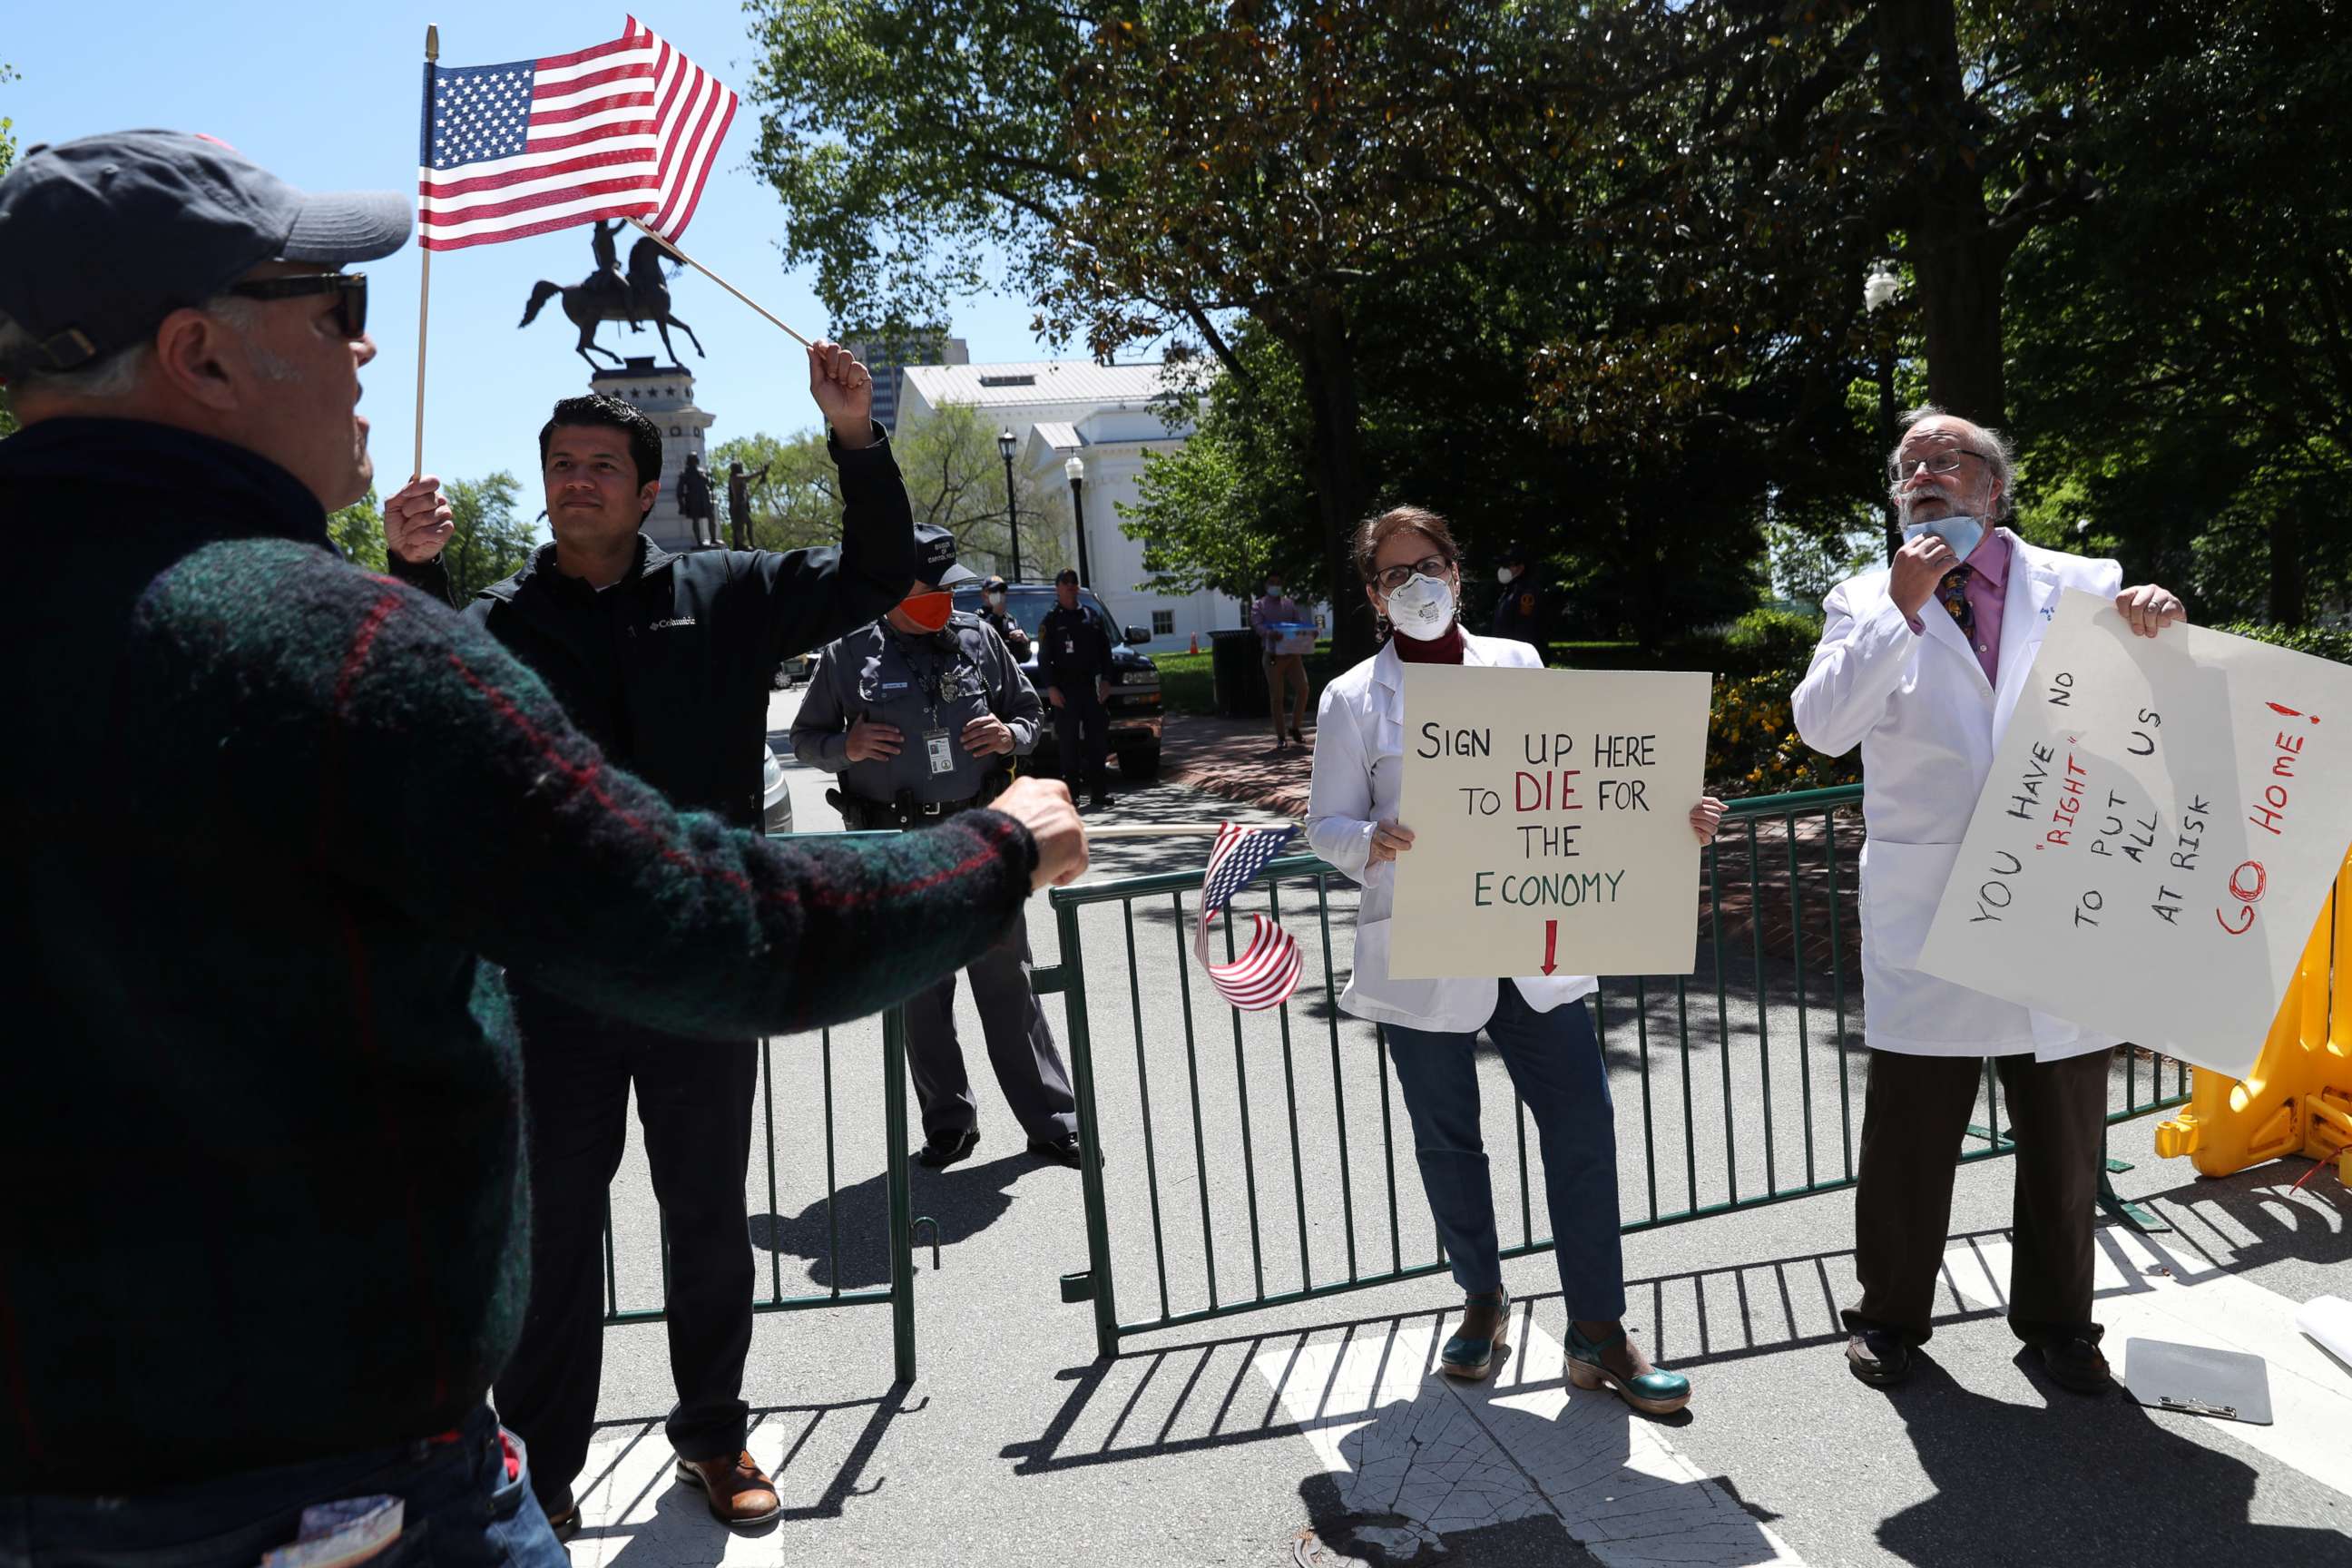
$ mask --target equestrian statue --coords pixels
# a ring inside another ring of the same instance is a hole
[[[605,355],[620,365],[626,359],[594,342],[597,325],[607,321],[626,321],[640,332],[646,321],[653,321],[673,363],[677,359],[667,332],[672,325],[685,331],[699,355],[708,357],[692,328],[671,312],[668,281],[662,263],[676,255],[651,235],[640,238],[631,250],[625,276],[618,266],[616,238],[624,226],[623,220],[595,221],[592,239],[597,268],[578,286],[565,287],[543,279],[536,282],[520,325],[529,327],[548,300],[560,296],[564,315],[581,330],[576,350],[594,369],[602,369],[591,353]]]

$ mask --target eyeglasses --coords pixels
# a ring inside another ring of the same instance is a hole
[[[271,300],[326,294],[334,295],[340,330],[346,339],[356,340],[364,334],[367,311],[367,279],[365,274],[334,272],[275,278],[233,285],[222,291],[232,296],[262,300]]]
[[[1933,475],[1944,475],[1958,471],[1963,458],[1972,458],[1980,462],[1987,461],[1983,455],[1966,448],[1954,447],[1938,448],[1917,456],[1907,461],[1898,456],[1890,462],[1890,475],[1899,481],[1923,466]]]
[[[1402,587],[1416,574],[1435,578],[1441,577],[1451,569],[1453,563],[1444,556],[1433,554],[1412,564],[1392,566],[1377,574],[1374,580],[1382,591],[1391,593]]]

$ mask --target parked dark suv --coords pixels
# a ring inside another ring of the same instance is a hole
[[[1100,601],[1089,590],[1080,589],[1080,605],[1101,624],[1112,645],[1114,665],[1107,707],[1110,719],[1110,745],[1124,777],[1139,781],[1155,776],[1160,764],[1163,723],[1159,673],[1151,659],[1132,646],[1150,641],[1150,634],[1138,627],[1118,628]],[[1038,630],[1046,614],[1057,604],[1056,590],[1051,583],[1021,582],[1008,585],[1005,611],[1030,637],[1030,652],[1022,671],[1044,696],[1035,657]],[[1034,758],[1042,766],[1058,772],[1057,744],[1049,707]],[[978,584],[966,584],[952,590],[956,609],[976,613],[982,608]]]

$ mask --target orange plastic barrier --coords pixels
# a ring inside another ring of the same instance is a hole
[[[2251,1076],[2242,1082],[2200,1068],[2195,1070],[2189,1106],[2156,1129],[2157,1152],[2163,1157],[2189,1156],[2201,1173],[2223,1176],[2262,1163],[2297,1153],[2336,1163],[2338,1178],[2352,1186],[2352,852],[2347,855]]]

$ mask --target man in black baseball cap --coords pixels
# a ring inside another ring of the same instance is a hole
[[[325,515],[366,489],[363,282],[338,268],[396,249],[410,223],[400,196],[305,196],[217,142],[140,131],[32,151],[0,185],[0,359],[23,429],[0,443],[0,527],[38,546],[44,585],[0,626],[0,667],[21,672],[0,708],[24,754],[0,772],[0,989],[12,1009],[0,1058],[0,1562],[166,1562],[186,1568],[245,1568],[301,1538],[311,1559],[562,1564],[523,1461],[485,1399],[517,1341],[530,1279],[520,1053],[500,972],[648,1028],[723,1041],[866,1016],[968,963],[1000,940],[1034,887],[1083,871],[1083,829],[1066,797],[1033,780],[927,834],[825,848],[782,844],[688,813],[606,756],[499,642],[439,605],[337,558]],[[138,1287],[152,1278],[194,1282],[160,1311]],[[730,1194],[735,1245],[745,1246],[741,1181]]]
[[[180,132],[135,131],[29,148],[0,186],[0,375],[23,422],[69,412],[147,420],[211,436],[274,461],[331,510],[361,499],[372,477],[356,373],[375,353],[365,333],[366,279],[341,268],[393,253],[406,241],[411,223],[407,198],[391,193],[321,195],[299,192],[220,142]]]
[[[980,616],[1004,641],[1017,663],[1026,663],[1031,650],[1031,640],[1028,634],[1009,611],[1009,584],[1002,575],[992,574],[982,584]]]

